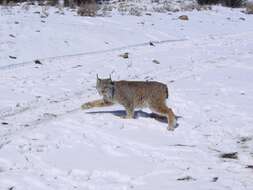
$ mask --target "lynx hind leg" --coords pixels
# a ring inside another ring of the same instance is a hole
[[[109,106],[113,105],[113,103],[105,101],[102,99],[101,100],[97,100],[85,103],[80,107],[83,109],[89,109],[95,107],[102,107]]]
[[[167,115],[168,119],[168,128],[166,129],[170,130],[174,130],[177,124],[176,118],[174,113],[171,108],[168,108],[168,117]]]
[[[168,122],[168,126],[167,129],[171,131],[173,131],[176,125],[176,119],[174,114],[171,108],[168,108],[166,104],[165,103],[165,102],[160,103],[160,104],[156,102],[157,103],[151,103],[150,105],[150,109],[158,114],[162,115],[167,117]]]

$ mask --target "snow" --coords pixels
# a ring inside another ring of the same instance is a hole
[[[240,9],[231,9],[217,6],[208,11],[179,12],[170,14],[164,13],[152,13],[152,16],[144,15],[140,17],[121,15],[115,13],[109,17],[80,17],[69,10],[64,10],[64,15],[57,13],[55,8],[47,9],[48,17],[41,17],[44,13],[38,14],[34,11],[41,11],[40,7],[31,7],[27,10],[16,7],[8,9],[1,7],[0,18],[0,107],[0,130],[0,189],[35,190],[52,190],[89,189],[93,190],[160,189],[204,189],[208,190],[243,189],[252,190],[253,186],[252,170],[249,166],[253,165],[253,106],[253,67],[252,63],[253,51],[253,17],[242,13]],[[179,117],[178,121],[179,125],[174,132],[166,131],[167,123],[150,118],[150,109],[136,110],[137,119],[122,119],[118,116],[125,114],[123,108],[119,105],[106,108],[96,108],[86,111],[79,109],[82,103],[100,98],[95,89],[96,73],[101,77],[108,77],[111,73],[113,80],[156,80],[166,83],[169,88],[170,97],[168,103]],[[226,159],[220,158],[221,153],[238,152],[238,159]],[[178,16],[184,14],[190,16],[188,21],[179,20]],[[129,51],[129,59],[124,59],[118,55]],[[155,46],[150,46],[149,41],[154,41]],[[188,176],[190,180],[179,180]],[[160,64],[152,63],[155,58]],[[33,63],[38,59],[42,64]],[[17,57],[13,59],[8,56]]]

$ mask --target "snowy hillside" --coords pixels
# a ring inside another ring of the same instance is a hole
[[[208,11],[200,11],[168,13],[154,13],[137,17],[114,14],[109,17],[78,17],[75,12],[65,10],[63,14],[52,8],[43,11],[38,7],[23,9],[17,7],[10,10],[1,7],[0,14],[0,190],[125,190],[129,189],[146,190],[163,190],[167,189],[184,190],[227,190],[231,189],[242,190],[253,190],[253,184],[253,68],[253,16],[241,13],[241,9],[234,9],[215,7]],[[174,132],[166,131],[166,121],[152,118],[148,109],[136,111],[137,119],[123,119],[118,117],[126,113],[120,105],[104,108],[96,108],[86,111],[79,109],[82,103],[100,98],[95,89],[96,76],[97,72],[102,77],[108,77],[111,73],[113,80],[155,80],[168,84],[170,96],[168,103],[179,117],[178,126]],[[129,59],[124,59],[118,55],[129,52]],[[178,20],[179,15],[187,15],[189,20]]]

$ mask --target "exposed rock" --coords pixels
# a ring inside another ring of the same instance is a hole
[[[151,61],[156,64],[160,64],[160,62],[159,61],[154,59],[154,60]]]
[[[34,63],[37,64],[42,65],[41,61],[39,60],[35,60]]]
[[[189,20],[189,17],[186,15],[182,15],[178,17],[178,19],[183,20]]]
[[[13,56],[9,56],[10,59],[17,59],[17,57]]]
[[[129,53],[127,52],[124,53],[119,55],[121,57],[125,59],[129,58]]]
[[[219,178],[217,177],[213,177],[212,182],[216,182]]]

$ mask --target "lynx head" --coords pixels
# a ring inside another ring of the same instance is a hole
[[[100,79],[97,74],[97,77],[96,88],[99,94],[99,95],[103,96],[104,99],[109,101],[112,100],[114,91],[114,87],[113,82],[110,75],[110,78],[106,79]]]

